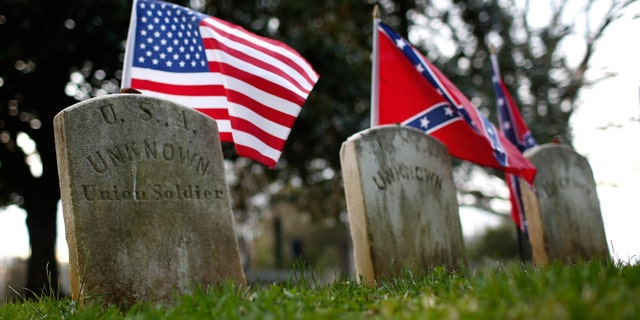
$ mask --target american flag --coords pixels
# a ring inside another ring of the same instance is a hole
[[[422,130],[445,144],[453,156],[485,166],[493,167],[516,175],[531,183],[535,177],[536,169],[493,125],[447,78],[402,37],[381,21],[377,25],[378,38],[374,61],[378,61],[377,69],[372,73],[378,76],[377,87],[372,88],[378,95],[372,108],[377,108],[377,125],[398,123]]]
[[[254,159],[270,167],[276,165],[293,124],[318,77],[308,62],[286,44],[256,35],[228,22],[177,5],[154,0],[136,0],[133,5],[125,58],[122,86],[136,89],[147,95],[163,98],[199,110],[217,121],[221,141],[234,143],[238,155]]]
[[[492,80],[497,101],[499,124],[501,131],[507,139],[517,147],[521,153],[537,145],[531,133],[523,119],[500,74],[498,61],[496,56],[493,52],[490,58],[491,64]],[[512,218],[523,234],[528,235],[528,230],[520,188],[519,181],[513,174],[505,174],[505,180],[510,190],[511,214]]]

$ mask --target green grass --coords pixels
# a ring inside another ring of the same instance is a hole
[[[638,319],[640,315],[640,266],[595,262],[585,262],[570,266],[554,265],[543,269],[517,265],[497,266],[492,269],[470,274],[450,272],[435,267],[424,276],[406,272],[396,278],[381,282],[375,287],[360,285],[351,280],[319,286],[315,280],[298,275],[288,283],[240,289],[230,284],[219,287],[198,290],[194,294],[178,297],[173,305],[168,306],[140,303],[123,312],[116,306],[105,307],[89,304],[79,307],[70,299],[55,299],[49,296],[18,302],[10,302],[0,306],[0,319],[331,319],[598,319]]]

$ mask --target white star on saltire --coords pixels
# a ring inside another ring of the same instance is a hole
[[[452,106],[446,106],[444,110],[445,111],[445,115],[450,117],[453,116],[454,112],[452,108],[450,107]]]
[[[428,129],[429,121],[426,116],[425,116],[420,119],[420,126],[426,129],[427,127]]]
[[[406,42],[402,39],[397,39],[396,42],[396,46],[400,49],[402,50],[406,46]]]
[[[504,124],[504,129],[506,130],[510,130],[511,128],[511,123],[509,121],[505,121]]]
[[[421,65],[423,64],[419,64],[415,66],[417,71],[420,73],[423,73],[425,70],[423,66]]]

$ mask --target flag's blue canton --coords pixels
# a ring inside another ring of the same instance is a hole
[[[502,131],[506,138],[516,146],[520,152],[523,152],[537,145],[537,144],[530,131],[524,132],[517,132],[517,129],[514,125],[514,117],[510,111],[505,94],[502,89],[498,77],[496,76],[497,70],[493,70],[493,64],[492,67],[492,74],[493,72],[492,80],[497,97],[499,117]]]
[[[416,115],[404,123],[406,125],[423,131],[429,134],[455,120],[460,118],[460,117],[447,102],[442,102],[444,103],[437,104]]]
[[[135,39],[135,48],[133,66],[171,72],[208,72],[208,64],[204,48],[199,33],[199,24],[206,16],[169,3],[154,2],[139,0],[137,10],[137,25]]]
[[[435,114],[442,114],[442,111],[439,112],[434,109],[444,110],[445,107],[454,112],[457,117],[462,117],[474,130],[479,131],[477,126],[473,122],[466,110],[462,107],[458,107],[454,100],[436,79],[435,75],[430,72],[429,69],[408,43],[403,38],[387,25],[380,23],[379,25],[383,30],[396,45],[398,49],[402,51],[406,58],[415,66],[417,71],[446,99],[447,103],[439,104],[427,109],[424,113],[413,118],[407,125],[428,131],[434,131],[436,126],[441,126],[444,122],[433,122],[433,126],[429,126],[433,120],[426,114],[431,114],[432,108]],[[490,139],[494,155],[497,161],[503,166],[507,166],[507,156],[498,138],[493,125],[486,117],[479,115],[483,122],[484,133]],[[419,119],[426,119],[427,128],[421,127],[425,122]],[[442,120],[442,118],[437,119]]]

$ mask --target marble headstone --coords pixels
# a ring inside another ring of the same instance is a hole
[[[174,295],[189,293],[197,286],[211,285],[230,280],[244,287],[246,282],[241,264],[217,127],[214,120],[192,109],[167,101],[135,94],[116,94],[83,101],[61,111],[54,119],[56,148],[66,234],[69,247],[71,292],[74,299],[99,299],[106,303],[132,304],[138,301],[171,302]]]
[[[593,172],[586,158],[577,153],[567,146],[559,144],[546,144],[526,151],[525,155],[538,170],[534,183],[535,193],[530,189],[527,184],[521,181],[522,198],[528,225],[529,237],[532,249],[533,260],[536,265],[547,265],[552,259],[571,263],[577,260],[608,259],[609,254]]]
[[[390,125],[366,130],[356,134],[343,143],[341,151],[341,162],[351,235],[354,246],[355,264],[358,278],[367,284],[374,284],[377,280],[396,276],[405,269],[427,271],[429,267],[440,266],[456,269],[464,265],[464,247],[450,157],[446,147],[435,139],[416,129]]]

